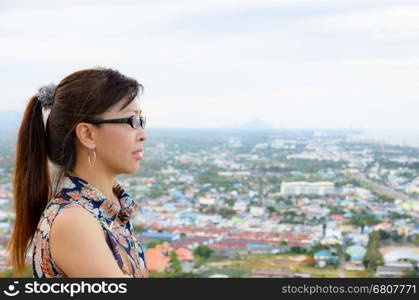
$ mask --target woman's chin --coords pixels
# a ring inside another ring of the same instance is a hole
[[[127,170],[126,174],[132,174],[138,172],[140,168],[140,164],[138,164],[133,168],[129,168],[131,169]]]

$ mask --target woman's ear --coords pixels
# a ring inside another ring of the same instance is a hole
[[[89,149],[93,149],[96,148],[95,138],[94,133],[94,128],[92,124],[84,123],[83,122],[78,124],[77,125],[75,129],[76,135],[79,140],[81,144]]]

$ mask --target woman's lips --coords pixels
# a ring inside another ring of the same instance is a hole
[[[138,160],[141,160],[143,156],[142,149],[141,151],[137,151],[133,152],[133,156]]]

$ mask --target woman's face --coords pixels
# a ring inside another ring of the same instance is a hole
[[[96,163],[100,162],[100,165],[108,172],[118,174],[124,173],[129,174],[137,172],[142,158],[143,144],[147,137],[144,131],[141,127],[135,129],[129,124],[125,123],[104,123],[95,131],[96,153]],[[116,104],[108,111],[102,115],[101,119],[105,120],[110,119],[128,118],[135,114],[142,115],[139,100],[140,99],[136,98],[122,110],[121,109],[126,103],[126,99],[123,99]],[[138,149],[142,152],[134,154]]]

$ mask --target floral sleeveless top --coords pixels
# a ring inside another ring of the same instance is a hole
[[[90,212],[98,221],[102,227],[105,239],[123,273],[128,277],[136,278],[141,277],[148,277],[148,273],[143,252],[142,246],[134,236],[130,219],[131,215],[138,207],[136,201],[123,189],[117,180],[113,186],[113,190],[120,202],[120,208],[115,206],[112,200],[107,198],[97,189],[86,181],[80,178],[66,174],[60,192],[49,202],[40,218],[33,240],[33,251],[32,258],[33,278],[62,278],[67,276],[55,263],[51,255],[50,250],[49,235],[51,226],[56,216],[64,209],[70,207],[78,206],[83,208]]]

